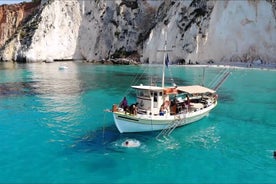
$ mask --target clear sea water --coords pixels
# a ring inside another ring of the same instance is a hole
[[[266,70],[232,69],[232,74],[218,90],[219,98],[219,104],[207,117],[190,125],[178,128],[169,136],[159,139],[155,139],[159,132],[120,134],[113,123],[112,115],[104,110],[110,109],[113,103],[118,103],[126,93],[133,81],[144,84],[150,76],[155,80],[160,73],[160,66],[127,66],[97,65],[67,62],[68,70],[58,70],[60,63],[15,64],[11,63],[0,63],[0,183],[276,183],[276,160],[273,156],[273,152],[276,148],[276,70]],[[177,85],[186,84],[202,83],[202,67],[169,66],[167,73],[175,76],[174,81]],[[206,68],[205,73],[205,81],[207,85],[222,68]],[[127,138],[139,141],[141,145],[135,148],[126,148],[121,145]],[[131,90],[128,96],[129,102],[134,101],[134,95]],[[137,73],[143,74],[140,78]]]

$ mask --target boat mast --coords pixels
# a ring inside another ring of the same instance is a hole
[[[164,51],[163,61],[163,65],[162,80],[162,88],[164,88],[165,74],[165,66],[166,54],[167,40],[167,33],[166,31],[165,36]]]
[[[204,86],[205,80],[205,67],[203,67],[203,73],[202,82],[202,86]]]
[[[165,39],[164,46],[163,50],[157,50],[158,52],[162,52],[164,53],[163,62],[162,77],[162,88],[164,88],[165,84],[164,85],[165,81],[165,66],[166,54],[167,52],[171,52],[173,50],[167,50],[167,27],[166,25],[164,36],[165,34]]]

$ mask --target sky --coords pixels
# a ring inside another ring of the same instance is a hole
[[[25,2],[23,1],[28,2],[32,1],[30,0],[0,0],[0,5],[5,4],[16,4],[21,2]]]

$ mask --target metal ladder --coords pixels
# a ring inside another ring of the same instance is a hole
[[[168,124],[168,126],[163,129],[156,137],[157,139],[162,135],[164,136],[162,137],[168,136],[172,133],[175,128],[181,124],[181,120],[184,120],[179,117],[181,116],[175,116],[175,118],[172,122]]]

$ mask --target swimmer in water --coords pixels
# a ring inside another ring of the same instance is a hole
[[[127,147],[139,147],[140,146],[140,142],[136,140],[127,140],[123,142],[122,146]]]

